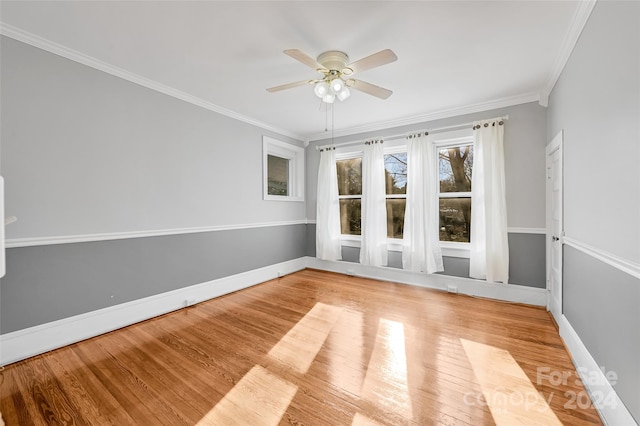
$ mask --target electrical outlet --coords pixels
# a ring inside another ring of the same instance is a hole
[[[355,271],[352,269],[347,269],[346,274],[349,275],[353,276],[355,275]]]
[[[188,307],[196,304],[196,300],[194,299],[186,299],[184,302],[185,307]]]
[[[450,293],[458,293],[458,289],[457,287],[452,285],[448,285],[447,287],[447,291]]]

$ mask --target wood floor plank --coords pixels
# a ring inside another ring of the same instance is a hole
[[[549,314],[541,308],[440,292],[423,288],[308,269],[7,366],[1,373],[0,408],[7,426],[68,424],[73,425],[331,425],[377,426],[533,424],[552,420],[564,425],[601,425],[601,421],[592,404],[575,404],[571,396],[586,394]],[[567,379],[560,384],[550,379],[549,374],[564,374]],[[518,398],[530,398],[528,408]]]

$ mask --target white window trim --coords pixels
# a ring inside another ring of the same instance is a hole
[[[471,131],[463,130],[444,134],[439,138],[434,141],[434,158],[438,158],[438,151],[441,149],[456,146],[462,146],[469,145],[473,146],[473,135]],[[440,245],[443,256],[449,257],[466,258],[470,258],[470,243],[464,242],[440,241]],[[460,192],[440,193],[439,184],[438,189],[437,198],[451,198],[466,197],[471,198],[471,192]]]
[[[473,144],[473,134],[471,129],[460,130],[438,134],[434,137],[434,149],[436,150],[446,147],[467,144]],[[469,258],[470,248],[470,243],[440,241],[440,245],[443,256],[447,257],[464,258]],[[341,160],[362,157],[364,151],[353,146],[336,148],[336,159]],[[397,139],[396,140],[384,141],[384,154],[391,153],[403,152],[407,150],[407,144],[405,139]],[[341,234],[341,246],[348,247],[361,248],[361,236],[357,235]],[[403,240],[395,238],[387,238],[387,247],[388,251],[399,252],[403,252]],[[452,193],[457,194],[471,195],[471,193]],[[351,197],[355,198],[361,198],[361,195]],[[340,196],[346,198],[349,196]]]
[[[267,136],[263,136],[263,199],[267,201],[295,201],[299,202],[304,201],[304,149],[291,144],[280,141]],[[268,158],[269,154],[275,156],[289,160],[288,187],[289,195],[272,195],[268,194]]]

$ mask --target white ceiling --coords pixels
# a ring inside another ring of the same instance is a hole
[[[468,112],[536,100],[544,102],[585,22],[584,2],[574,1],[269,1],[87,1],[1,2],[2,33],[34,44],[173,95],[288,135],[311,140],[325,138],[325,114],[310,85],[268,94],[265,88],[319,76],[315,71],[281,53],[285,49],[297,48],[314,57],[326,50],[343,50],[353,61],[390,47],[398,56],[398,61],[353,76],[395,91],[386,101],[353,90],[350,99],[334,104],[336,135],[403,125]]]

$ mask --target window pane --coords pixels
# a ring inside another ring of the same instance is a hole
[[[470,240],[471,198],[440,198],[439,209],[440,241],[469,242]]]
[[[406,204],[406,199],[386,199],[387,215],[387,236],[390,238],[402,238],[403,236],[404,217]]]
[[[357,235],[361,235],[361,199],[340,199],[340,206],[341,232],[342,234]]]
[[[362,169],[361,158],[352,158],[354,159],[338,160],[336,161],[338,180],[338,185],[339,195],[358,195],[362,194]]]
[[[406,194],[407,172],[407,152],[397,153],[384,155],[385,169],[386,193],[389,194]]]
[[[458,147],[444,148],[439,150],[439,164],[440,186],[440,192],[471,192],[471,182],[473,158],[473,146],[467,145]]]
[[[267,169],[268,181],[268,189],[267,193],[270,195],[280,195],[285,196],[289,195],[289,190],[288,186],[289,178],[289,162],[290,160],[272,155],[268,155]]]

